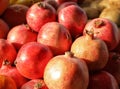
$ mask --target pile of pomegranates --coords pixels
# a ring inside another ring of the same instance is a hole
[[[84,7],[90,4],[93,9],[97,8],[94,4],[102,2],[98,0],[99,1],[91,0],[0,0],[0,89],[119,89],[120,87],[120,32],[119,25],[110,19],[106,18],[92,16],[91,20],[87,11]],[[99,12],[104,9],[102,6],[99,10]],[[94,1],[93,5],[91,1]]]

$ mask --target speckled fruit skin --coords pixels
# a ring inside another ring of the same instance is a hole
[[[49,89],[87,89],[88,84],[89,80],[89,78],[88,69],[86,64],[85,61],[84,62],[81,58],[80,61],[78,58],[71,56],[73,55],[69,52],[65,52],[65,55],[59,55],[54,57],[50,60],[46,66],[44,74],[44,78],[43,76],[45,82]]]

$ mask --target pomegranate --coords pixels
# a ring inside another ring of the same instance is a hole
[[[107,45],[109,51],[110,49],[110,51],[114,49],[118,44],[120,39],[120,33],[116,24],[108,19],[104,18],[97,18],[93,19],[87,23],[84,29],[84,35],[86,33],[86,29],[88,31],[93,30],[94,34],[94,38],[95,37],[102,39]]]
[[[51,5],[57,10],[58,6],[57,2],[54,0],[44,0],[44,2],[49,3]]]
[[[7,40],[13,44],[18,51],[22,45],[29,42],[36,41],[37,40],[37,36],[38,34],[32,30],[30,28],[27,24],[22,24],[15,26],[12,28],[10,30],[7,36]]]
[[[72,44],[72,40],[71,36],[69,32],[64,26],[57,22],[49,22],[47,23],[41,27],[41,29],[39,31],[37,41],[38,42],[48,46],[53,52],[54,55],[64,54],[64,52],[70,50],[71,44]]]
[[[51,5],[45,2],[38,2],[34,4],[29,8],[28,12],[27,10],[26,18],[27,22],[30,27],[35,31],[38,32],[43,25],[48,22],[56,21],[57,20],[56,16],[57,18],[57,14],[55,8]]]
[[[66,5],[65,3],[69,3],[71,2],[67,2],[63,3],[58,9],[59,10],[58,13],[58,22],[64,25],[70,32],[70,33],[74,39],[81,35],[82,35],[84,27],[87,22],[87,16],[85,12],[81,7],[76,4],[72,4],[68,5],[69,4]]]
[[[46,85],[47,84],[45,84],[43,79],[33,79],[24,84],[22,86],[20,89],[48,89]]]
[[[120,54],[115,52],[110,52],[109,54],[109,58],[108,62],[104,68],[104,70],[110,73],[114,76],[118,83],[119,85],[120,83]]]
[[[16,67],[10,65],[10,62],[6,60],[4,60],[2,65],[0,69],[0,75],[5,75],[11,77],[15,82],[18,89],[20,89],[21,86],[28,81],[28,79],[24,77],[20,74],[16,68]]]
[[[109,55],[107,46],[104,41],[98,38],[96,38],[93,36],[93,32],[89,31],[85,33],[87,33],[88,34],[79,37],[76,39],[75,40],[72,44],[71,48],[71,52],[73,52],[76,57],[80,58],[84,58],[84,59],[86,62],[90,71],[96,71],[101,69],[105,67],[104,66],[107,64],[108,60],[108,57]]]
[[[77,3],[78,0],[44,0],[46,3],[46,1],[54,6],[55,6],[56,9],[62,4],[66,2],[73,2]]]
[[[14,47],[10,42],[5,39],[0,39],[0,68],[1,66],[3,61],[6,60],[10,61],[10,62],[12,65],[16,57],[17,53]]]
[[[71,52],[65,52],[65,56],[64,54],[62,55],[58,55],[53,57],[48,63],[45,68],[44,74],[44,78],[43,76],[45,83],[49,89],[87,89],[88,84],[89,80],[89,77],[87,65],[84,60],[76,58]]]
[[[119,89],[119,87],[115,78],[113,77],[115,76],[113,76],[109,73],[105,71],[98,71],[100,72],[90,74],[89,79],[89,84],[87,89]]]
[[[29,7],[24,5],[18,4],[15,4],[11,5],[7,8],[2,16],[2,17],[4,20],[9,26],[11,28],[17,25],[21,24],[25,23],[23,24],[27,23],[26,20],[26,13]]]
[[[15,82],[11,77],[3,75],[0,75],[0,89],[17,89]]]
[[[0,19],[0,38],[6,39],[7,35],[9,31],[9,27],[6,22],[2,19]]]
[[[0,17],[2,15],[9,5],[9,0],[0,0]]]
[[[29,79],[43,78],[41,77],[43,77],[44,69],[49,60],[53,57],[53,55],[50,49],[46,46],[42,44],[35,42],[29,42],[25,44],[19,49],[18,54],[15,61],[16,63],[16,67],[20,73],[20,74]]]

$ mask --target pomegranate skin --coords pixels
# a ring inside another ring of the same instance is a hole
[[[54,57],[50,60],[46,66],[44,74],[44,78],[43,76],[45,82],[49,89],[87,89],[88,83],[89,82],[89,78],[88,69],[86,64],[85,61],[84,62],[81,58],[80,61],[78,58],[74,57],[72,53],[69,52],[65,52],[65,55],[59,55]]]
[[[63,5],[65,5],[65,6],[62,6],[62,5],[57,9],[59,10],[58,13],[58,22],[62,24],[69,30],[71,35],[74,39],[81,35],[82,35],[84,27],[87,22],[87,16],[85,12],[82,8],[75,4],[72,4],[66,6],[64,2]],[[67,1],[66,3],[68,3]]]
[[[37,32],[38,32],[43,25],[48,22],[56,21],[57,19],[57,14],[55,8],[51,5],[45,2],[40,2],[33,4],[28,10],[26,16],[27,23],[31,28],[33,30]]]
[[[7,40],[13,44],[17,51],[21,48],[21,46],[25,44],[26,43],[31,42],[35,42],[37,39],[37,35],[38,35],[35,31],[31,30],[29,26],[26,24],[22,24],[15,26],[9,30],[11,31],[8,32],[7,39]]]
[[[113,77],[109,72],[103,71],[98,71],[98,72],[90,74],[89,79],[89,84],[87,89],[119,89],[118,83],[117,82],[115,78],[114,79],[114,75]]]
[[[104,18],[96,18],[92,20],[87,23],[84,29],[84,30],[83,34],[86,34],[86,30],[89,31],[93,31],[94,33],[94,37],[100,38],[101,39],[106,43],[109,50],[111,51],[115,49],[119,43],[120,39],[120,33],[118,28],[116,24],[108,19]]]
[[[5,60],[2,65],[0,69],[0,73],[1,75],[5,75],[11,77],[15,82],[18,89],[20,89],[20,88],[24,83],[28,82],[28,79],[22,76],[18,71],[15,66],[12,66],[9,61]]]
[[[0,39],[0,68],[4,60],[6,60],[10,61],[11,64],[13,64],[17,55],[17,52],[15,48],[10,42],[5,39]]]
[[[103,69],[106,64],[108,61],[109,54],[108,51],[107,44],[106,46],[105,42],[98,38],[94,38],[93,35],[87,34],[79,37],[72,43],[71,48],[71,52],[74,53],[75,56],[79,58],[83,58],[86,62],[90,71],[95,71]]]
[[[52,51],[54,55],[64,54],[64,52],[70,50],[70,49],[72,42],[72,38],[68,30],[61,24],[57,22],[49,22],[47,23],[43,26],[42,27],[39,32],[38,34],[37,41],[38,42],[48,46]]]
[[[37,42],[30,42],[25,44],[20,48],[20,51],[19,49],[18,54],[15,61],[16,63],[16,67],[18,70],[20,74],[29,79],[43,78],[41,77],[43,77],[44,69],[49,60],[53,57],[53,54],[50,49],[46,46]]]
[[[30,80],[24,84],[22,86],[20,89],[48,89],[43,79],[33,79],[31,80]]]

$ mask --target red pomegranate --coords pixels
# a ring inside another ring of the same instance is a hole
[[[18,54],[15,61],[16,61],[16,67],[18,70],[20,74],[29,79],[43,78],[41,77],[43,77],[44,69],[49,60],[53,57],[53,55],[50,49],[46,46],[37,42],[29,42],[25,44],[19,49]]]
[[[43,25],[48,22],[56,21],[57,20],[56,16],[57,18],[57,14],[55,8],[51,5],[45,2],[38,2],[34,4],[29,8],[29,10],[27,12],[26,17],[27,23],[34,31],[38,32]]]
[[[90,74],[89,79],[89,84],[87,89],[119,89],[118,83],[117,82],[113,75],[112,75],[108,72],[104,71],[100,71],[95,73]]]
[[[64,54],[65,51],[69,51],[72,43],[72,39],[70,34],[68,30],[61,24],[57,22],[49,22],[44,25],[42,27],[39,31],[37,41],[38,42],[48,46],[53,52],[54,55]]]
[[[28,81],[28,79],[22,76],[18,71],[15,66],[11,66],[10,62],[6,60],[4,60],[2,65],[0,69],[0,75],[5,75],[11,77],[15,82],[18,89],[20,89],[21,86]]]
[[[114,49],[116,49],[114,48],[118,45],[120,38],[120,33],[116,24],[108,19],[104,18],[96,18],[91,20],[86,24],[86,25],[84,29],[84,34],[86,34],[86,30],[88,31],[92,31],[91,30],[94,32],[94,37],[102,39],[107,45],[107,46],[110,51]]]
[[[37,41],[37,36],[38,34],[32,30],[31,29],[27,24],[22,24],[15,26],[12,28],[10,30],[7,36],[7,40],[13,44],[18,51],[21,47],[23,45],[26,43],[30,42]]]
[[[22,85],[23,86],[19,89],[48,89],[43,79],[33,79],[29,81]]]
[[[119,85],[120,83],[120,54],[115,52],[110,52],[109,54],[109,58],[108,62],[104,68],[104,70],[110,73],[114,76],[118,83]]]
[[[3,61],[6,60],[10,61],[10,62],[12,65],[16,57],[17,53],[15,48],[10,42],[5,39],[0,39],[0,68],[1,66]]]
[[[87,16],[85,12],[81,7],[76,4],[68,4],[72,2],[70,2],[66,2],[62,4],[58,9],[58,22],[65,26],[70,32],[73,38],[77,38],[78,36],[82,35],[84,27],[87,22]],[[67,3],[67,5],[65,4]]]

